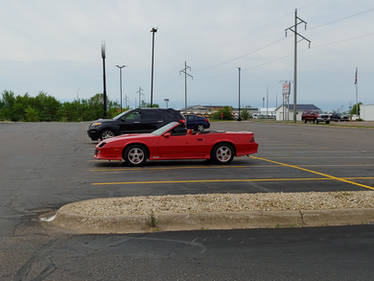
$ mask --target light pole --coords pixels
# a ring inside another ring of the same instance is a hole
[[[239,108],[238,115],[238,119],[236,120],[241,121],[240,111],[241,109],[240,95],[241,85],[241,67],[238,67],[238,104]]]
[[[156,33],[158,29],[157,27],[153,27],[151,30],[152,34],[152,53],[151,70],[151,100],[150,105],[152,109],[153,106],[153,88],[154,70],[154,43],[155,33]]]
[[[168,106],[169,98],[165,98],[164,100],[166,104],[166,108],[168,108]]]
[[[104,120],[107,116],[107,101],[106,84],[106,78],[105,61],[106,57],[105,48],[105,43],[103,42],[101,46],[101,55],[103,63],[103,93],[104,111]]]
[[[123,103],[122,94],[122,68],[126,67],[126,65],[118,65],[117,63],[116,67],[119,68],[120,72],[120,108],[122,112],[122,101]]]

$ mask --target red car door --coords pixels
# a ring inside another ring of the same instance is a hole
[[[165,136],[161,136],[159,139],[157,156],[161,159],[184,159],[205,158],[207,154],[207,147],[205,138],[201,135],[195,135],[186,133],[186,134],[173,134]]]

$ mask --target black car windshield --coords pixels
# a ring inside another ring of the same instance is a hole
[[[159,136],[160,136],[171,129],[172,128],[179,124],[178,122],[172,122],[170,123],[169,123],[158,129],[152,132],[152,134]]]
[[[130,110],[126,110],[128,111],[125,111],[119,114],[112,119],[114,120],[118,120],[122,118],[123,116],[129,112],[130,112]]]

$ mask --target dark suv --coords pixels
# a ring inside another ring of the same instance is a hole
[[[173,109],[157,109],[153,108],[141,109],[137,109],[129,110],[118,115],[112,119],[100,119],[91,123],[87,132],[89,137],[93,140],[104,139],[118,135],[134,133],[148,133],[157,129],[170,122],[176,121],[185,124],[185,118],[180,112]]]

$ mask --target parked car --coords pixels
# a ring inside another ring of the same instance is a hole
[[[235,156],[242,156],[256,153],[258,149],[258,145],[255,141],[253,132],[235,132],[213,131],[195,132],[191,129],[187,129],[178,122],[171,122],[148,134],[134,134],[124,135],[106,139],[102,141],[96,146],[95,155],[95,159],[116,160],[124,160],[127,165],[134,166],[139,166],[143,164],[148,160],[196,159],[211,159],[221,164],[226,164],[232,161]]]
[[[316,120],[316,122],[317,124],[322,122],[326,124],[329,124],[330,122],[330,115],[328,114],[319,114]]]
[[[333,113],[329,114],[330,116],[330,121],[334,121],[337,122],[341,121],[341,115],[337,113]]]
[[[198,131],[202,131],[210,127],[210,124],[208,118],[192,114],[188,114],[186,115],[185,116],[187,125],[187,129],[192,129]]]
[[[318,119],[318,112],[312,111],[305,111],[307,112],[303,112],[302,117],[302,122],[303,120],[306,124],[308,121],[311,122],[316,123],[317,117]]]
[[[137,109],[129,110],[118,115],[112,119],[100,119],[91,123],[87,132],[89,137],[93,140],[101,139],[101,140],[123,134],[140,133],[149,133],[163,126],[164,125],[174,121],[185,124],[185,118],[180,112],[173,109],[159,109],[153,108],[141,109]]]
[[[350,116],[346,114],[343,114],[342,116],[341,114],[340,121],[344,122],[342,121],[349,121],[350,120]]]

